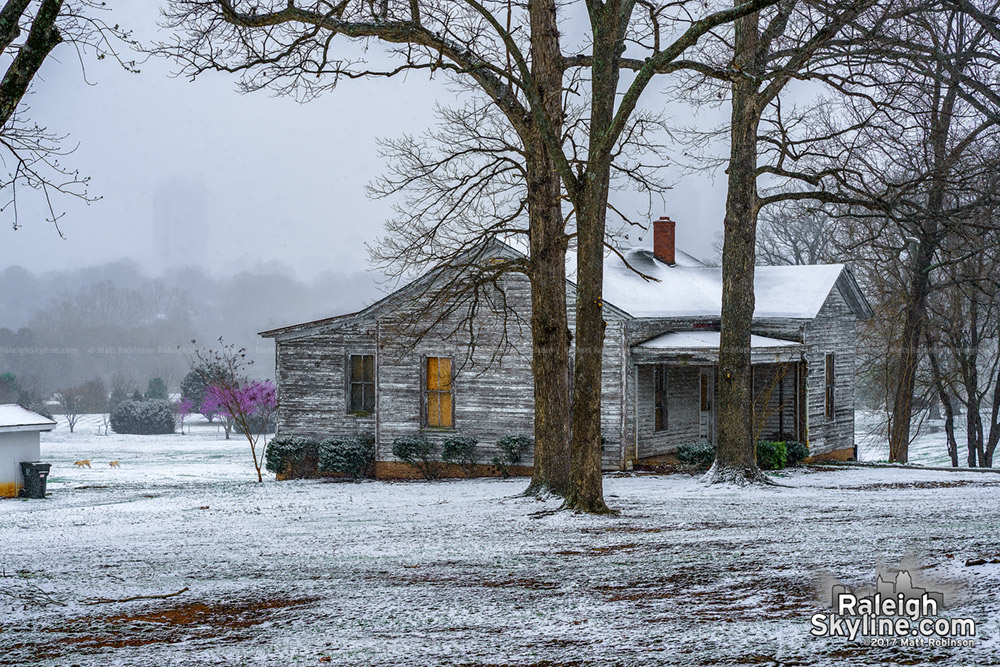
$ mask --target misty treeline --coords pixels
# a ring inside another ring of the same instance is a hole
[[[301,281],[283,269],[255,269],[217,278],[196,267],[172,269],[160,278],[147,275],[138,264],[122,261],[84,269],[36,274],[18,266],[0,272],[0,373],[13,373],[22,389],[43,398],[100,380],[110,393],[112,387],[128,392],[146,392],[150,378],[161,378],[171,392],[176,392],[192,358],[194,339],[200,344],[212,344],[219,338],[247,350],[255,373],[265,377],[273,373],[273,349],[255,334],[263,329],[359,308],[380,293],[371,273],[348,274],[325,273],[308,282]]]

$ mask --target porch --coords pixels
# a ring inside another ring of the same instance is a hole
[[[671,459],[680,445],[698,442],[716,443],[719,332],[698,330],[666,333],[632,347],[631,351],[635,372],[633,401],[636,427],[634,448],[629,459],[646,461]],[[757,440],[805,440],[807,415],[805,346],[801,343],[755,335],[751,339],[750,355],[753,372],[753,431]]]

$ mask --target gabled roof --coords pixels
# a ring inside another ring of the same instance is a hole
[[[618,255],[611,252],[604,260],[604,299],[610,316],[620,318],[720,317],[722,288],[721,268],[709,267],[683,251],[676,251],[676,264],[668,265],[656,259],[649,249],[631,248]],[[762,266],[755,269],[755,318],[811,319],[815,317],[835,286],[839,287],[849,305],[859,318],[871,317],[872,312],[849,270],[842,264],[824,265]],[[338,328],[344,325],[375,317],[392,309],[399,300],[411,297],[450,270],[450,266],[440,266],[357,312],[259,332],[262,337],[297,337],[297,335]],[[492,240],[465,253],[466,259],[487,260],[491,258],[524,259],[524,253],[498,240]],[[571,251],[567,255],[567,280],[569,288],[575,291],[576,253]],[[461,265],[461,257],[452,266]]]
[[[357,312],[337,316],[263,331],[257,334],[265,338],[286,337],[328,329],[335,329],[344,325],[376,317],[385,311],[391,311],[398,301],[411,298],[419,294],[442,275],[466,263],[476,260],[485,261],[495,258],[514,260],[521,260],[525,258],[525,254],[498,240],[492,239],[483,244],[470,249],[460,255],[453,263],[437,267]]]
[[[22,431],[48,431],[56,427],[56,422],[48,418],[15,404],[0,404],[0,433]]]

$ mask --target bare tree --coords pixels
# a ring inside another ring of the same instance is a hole
[[[747,338],[753,311],[752,268],[755,261],[757,214],[765,207],[792,201],[815,201],[834,218],[851,218],[835,238],[840,256],[873,260],[870,284],[882,284],[887,295],[905,285],[905,308],[898,319],[887,304],[881,327],[893,330],[893,339],[884,338],[886,376],[898,379],[887,402],[892,408],[890,457],[904,461],[930,273],[942,260],[937,251],[950,230],[969,222],[968,209],[984,202],[974,185],[986,162],[966,159],[981,141],[993,141],[995,104],[975,83],[989,80],[988,65],[993,59],[988,30],[977,28],[968,16],[957,10],[942,11],[941,3],[837,3],[783,2],[766,16],[743,18],[735,24],[736,73],[732,75],[733,116],[730,124],[729,193],[723,261],[724,287],[720,381],[719,454],[709,479],[761,479],[753,464],[753,445],[746,432],[749,360]],[[821,84],[828,92],[813,106],[783,102],[783,92],[791,80]],[[900,280],[896,283],[874,276],[887,262]],[[890,260],[903,254],[909,258],[906,265]]]
[[[771,265],[809,265],[835,261],[838,254],[835,238],[835,219],[811,202],[787,201],[770,206],[760,211],[758,224],[756,254],[758,264]]]
[[[840,170],[817,166],[813,149],[847,130],[804,122],[811,109],[790,111],[785,99],[790,83],[805,81],[838,95],[851,92],[852,73],[843,56],[865,46],[867,37],[859,24],[870,15],[883,14],[888,3],[873,2],[832,3],[785,0],[772,7],[741,17],[702,46],[694,82],[685,82],[679,89],[703,104],[728,97],[731,106],[729,123],[724,135],[728,138],[728,157],[723,160],[728,178],[722,259],[723,284],[718,387],[718,440],[716,460],[705,479],[709,482],[767,483],[757,465],[752,435],[750,337],[753,314],[758,214],[767,206],[798,200],[833,201]],[[818,105],[812,105],[812,117],[821,116]]]
[[[61,390],[56,394],[56,400],[62,413],[65,418],[71,434],[73,433],[82,411],[84,396],[80,387],[74,387]]]
[[[931,380],[933,388],[945,414],[945,428],[947,448],[952,467],[959,467],[958,446],[955,431],[955,412],[951,394],[947,388],[948,379],[952,377],[951,373],[944,368],[935,349],[935,342],[928,332],[927,337],[927,354],[931,370]]]
[[[32,122],[23,101],[41,68],[59,44],[66,42],[74,45],[79,56],[91,51],[99,58],[112,57],[129,70],[135,70],[135,62],[124,62],[115,46],[116,42],[128,42],[128,34],[104,21],[105,3],[94,0],[7,0],[0,9],[0,48],[7,64],[0,82],[0,154],[9,171],[0,180],[0,188],[5,191],[7,198],[0,211],[9,211],[14,229],[19,228],[18,205],[19,191],[25,188],[41,192],[52,222],[58,231],[58,216],[53,203],[53,195],[57,193],[90,201],[94,199],[86,192],[89,179],[61,164],[60,159],[71,151],[61,148],[63,138]]]
[[[996,242],[997,230],[993,229],[975,239],[953,237],[945,240],[945,250],[957,251],[964,256],[960,261],[941,267],[928,300],[927,355],[931,368],[932,381],[945,406],[947,419],[954,420],[949,404],[953,396],[965,407],[967,466],[972,467],[992,467],[994,455],[1000,439],[1000,316],[1000,280],[996,276],[1000,260],[1000,252]],[[949,435],[949,450],[953,463],[957,466],[957,447],[952,431]],[[981,252],[970,255],[966,249],[970,242],[981,242],[985,246]],[[989,405],[989,421],[985,425],[983,415]],[[993,209],[987,215],[993,218]]]
[[[875,45],[866,70],[877,99],[856,98],[846,111],[855,122],[866,121],[850,138],[853,148],[842,187],[872,203],[865,212],[852,208],[853,222],[845,228],[840,244],[844,255],[867,267],[869,285],[882,285],[886,304],[898,304],[897,313],[887,312],[884,322],[895,329],[887,363],[890,461],[907,461],[918,376],[935,272],[983,248],[979,242],[964,246],[956,253],[948,250],[949,239],[963,238],[989,227],[977,213],[996,199],[988,175],[996,170],[995,150],[982,148],[997,145],[1000,97],[983,91],[983,83],[991,80],[991,68],[999,42],[965,12],[933,4],[921,5],[884,24],[872,38]]]

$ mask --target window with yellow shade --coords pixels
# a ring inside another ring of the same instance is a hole
[[[451,366],[451,359],[447,357],[427,357],[426,361],[425,378],[425,426],[430,427],[436,427],[449,428],[453,426],[453,406]]]

